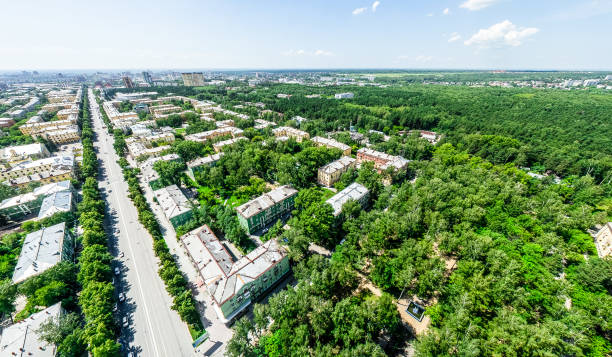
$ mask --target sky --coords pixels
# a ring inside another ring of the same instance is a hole
[[[0,70],[94,69],[326,69],[365,68],[452,69],[612,70],[612,0],[269,0],[146,0],[101,1],[37,0],[0,0],[3,34],[0,44]]]

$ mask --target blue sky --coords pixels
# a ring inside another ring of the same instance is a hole
[[[47,69],[203,69],[367,68],[522,69],[612,69],[612,0],[379,0],[290,0],[282,1],[214,0],[134,1],[0,0],[3,16],[3,38],[0,42],[0,69],[42,70]]]

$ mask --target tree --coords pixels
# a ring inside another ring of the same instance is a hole
[[[51,317],[40,325],[36,332],[40,340],[44,341],[52,345],[60,345],[66,337],[80,327],[81,323],[78,314],[74,313],[67,313],[57,317]]]
[[[16,296],[17,290],[17,286],[13,285],[11,279],[7,279],[0,282],[0,316],[10,315],[15,311],[15,307],[14,303]]]

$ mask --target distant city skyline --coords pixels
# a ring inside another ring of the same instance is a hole
[[[122,2],[114,0],[94,3],[60,0],[53,1],[6,2],[2,4],[5,28],[10,29],[0,45],[0,71],[39,70],[226,70],[323,69],[493,69],[528,70],[612,70],[612,48],[609,44],[612,0],[560,1],[552,2],[513,0],[372,1],[368,0],[308,1],[209,1],[181,0],[173,2],[138,1]]]

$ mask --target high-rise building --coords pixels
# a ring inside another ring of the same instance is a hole
[[[123,82],[126,88],[134,88],[134,84],[130,78],[129,76],[126,76],[122,77]]]
[[[153,85],[153,82],[152,77],[150,73],[146,71],[143,71],[142,73],[144,81],[150,85]]]
[[[181,75],[185,86],[203,86],[204,84],[204,77],[202,72],[194,72],[190,73],[182,73]]]

